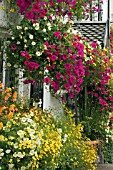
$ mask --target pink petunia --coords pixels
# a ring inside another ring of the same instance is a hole
[[[44,83],[49,84],[50,83],[50,79],[51,78],[47,77],[45,78],[44,79]]]
[[[39,7],[38,3],[34,4],[33,3],[32,10],[32,11],[38,13],[40,10],[40,5]]]
[[[32,20],[34,17],[34,13],[31,11],[27,11],[26,14],[26,18],[29,18],[27,19]]]

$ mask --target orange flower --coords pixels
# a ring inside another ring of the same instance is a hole
[[[16,90],[13,94],[13,102],[15,102],[17,98],[17,94]]]
[[[3,128],[3,124],[4,123],[0,122],[0,130]]]
[[[13,115],[13,112],[9,111],[11,112],[7,115],[8,117],[8,119],[12,119]]]
[[[4,98],[5,102],[6,101],[10,98],[8,97],[11,97],[11,94],[9,93],[7,93]]]
[[[2,83],[0,83],[0,89],[3,87]]]
[[[15,105],[14,104],[10,105],[10,106],[9,110],[13,112],[15,111]]]
[[[3,111],[5,107],[4,106],[0,106],[0,117],[2,115],[2,111]]]

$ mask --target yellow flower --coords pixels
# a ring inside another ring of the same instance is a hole
[[[2,5],[1,9],[4,10],[5,10],[5,7]]]
[[[14,8],[11,8],[10,11],[11,12],[13,13],[14,12]]]

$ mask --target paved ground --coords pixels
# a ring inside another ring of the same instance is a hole
[[[97,170],[113,170],[113,164],[99,164]]]

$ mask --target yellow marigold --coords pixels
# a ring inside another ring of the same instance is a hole
[[[4,123],[0,122],[0,130],[3,128],[3,124]]]

